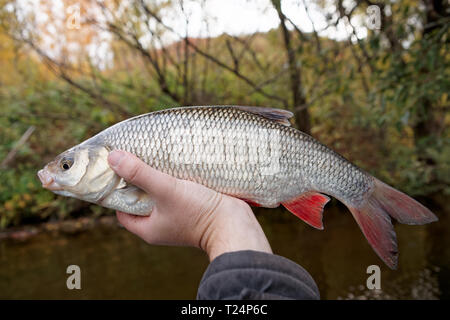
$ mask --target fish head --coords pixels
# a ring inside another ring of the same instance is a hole
[[[43,187],[57,194],[70,197],[81,199],[86,201],[95,202],[119,183],[120,179],[109,166],[107,159],[110,150],[107,147],[99,145],[82,145],[84,144],[72,148],[62,153],[38,172],[38,176],[42,183]]]

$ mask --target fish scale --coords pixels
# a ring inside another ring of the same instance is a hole
[[[372,186],[373,182],[371,176],[354,166],[335,152],[316,141],[311,137],[293,128],[270,120],[263,116],[233,107],[189,107],[181,109],[170,109],[139,116],[122,122],[107,129],[92,139],[100,140],[113,149],[120,149],[134,153],[145,162],[156,169],[181,179],[187,179],[204,185],[218,191],[249,200],[265,206],[272,207],[310,189],[320,191],[355,204],[363,200],[363,196]],[[179,153],[174,152],[175,146],[182,144]],[[269,172],[271,166],[275,166],[273,173]],[[281,189],[280,185],[289,187]],[[266,133],[263,137],[259,133]],[[352,188],[356,184],[358,188]]]

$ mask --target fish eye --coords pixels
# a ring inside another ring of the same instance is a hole
[[[65,171],[69,170],[72,167],[73,163],[73,158],[66,158],[66,157],[61,160],[60,165],[61,169]]]

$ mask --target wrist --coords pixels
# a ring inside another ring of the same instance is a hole
[[[222,254],[228,252],[247,250],[259,251],[263,252],[272,253],[270,245],[260,225],[249,206],[245,203],[238,201],[230,201],[215,211],[200,240],[199,246],[208,254],[210,261]]]

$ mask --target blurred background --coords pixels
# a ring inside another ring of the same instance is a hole
[[[294,113],[293,125],[323,142],[375,176],[416,198],[436,213],[440,222],[424,226],[395,225],[399,242],[400,258],[398,271],[390,271],[370,248],[348,210],[333,200],[324,211],[324,232],[311,228],[283,209],[254,209],[276,253],[298,262],[313,275],[324,299],[448,299],[450,295],[450,232],[448,199],[450,192],[450,99],[449,2],[445,0],[365,0],[242,0],[222,1],[216,0],[62,1],[0,0],[0,298],[32,298],[193,299],[202,275],[208,264],[206,256],[198,249],[149,246],[119,226],[112,211],[74,199],[60,197],[42,188],[36,176],[36,171],[61,152],[119,121],[135,115],[175,106],[232,104],[286,108]],[[366,288],[366,267],[373,264],[380,265],[382,273],[381,290],[371,291]],[[66,268],[72,264],[80,265],[82,290],[68,290]]]

